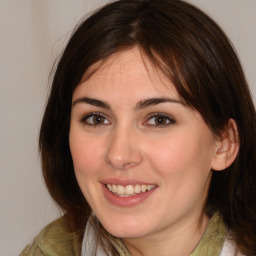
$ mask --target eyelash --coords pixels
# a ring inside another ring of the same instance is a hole
[[[144,124],[151,127],[160,128],[168,126],[177,122],[170,116],[164,113],[161,113],[157,112],[159,113],[154,113],[150,114],[147,118],[147,120]],[[150,119],[152,119],[153,118],[162,118],[166,120],[167,120],[168,123],[160,124],[156,125],[158,124],[146,124],[148,123]]]
[[[172,124],[176,123],[176,122],[173,118],[168,115],[164,113],[159,113],[153,113],[148,116],[146,121],[143,123],[144,125],[156,128],[160,128],[168,126]],[[105,126],[110,124],[110,122],[106,116],[101,113],[97,112],[94,112],[87,114],[81,118],[80,122],[87,126],[96,127]],[[154,118],[161,118],[167,121],[167,123],[161,124],[150,124],[147,122]],[[90,123],[88,121],[89,118],[101,118],[105,119],[103,122],[103,123]],[[107,119],[108,123],[104,123],[106,121]]]
[[[99,127],[103,125],[107,125],[109,124],[99,123],[90,123],[89,124],[88,119],[92,117],[93,118],[101,118],[105,119],[104,121],[109,119],[106,116],[101,113],[97,112],[94,112],[87,114],[81,118],[80,123],[81,121],[84,125],[94,127]],[[109,123],[111,122],[109,121],[108,121]]]

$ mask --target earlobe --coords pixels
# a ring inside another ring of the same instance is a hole
[[[221,137],[217,143],[216,146],[216,150],[212,163],[212,169],[218,171],[224,170],[232,164],[236,158],[239,150],[239,138],[237,129],[237,125],[233,119],[229,119],[224,131],[223,132]]]

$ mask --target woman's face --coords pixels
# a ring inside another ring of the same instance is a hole
[[[71,117],[70,138],[70,147],[76,176],[80,187],[86,199],[99,220],[108,232],[115,236],[123,238],[134,238],[152,236],[157,234],[176,231],[191,223],[195,223],[201,217],[211,177],[211,169],[217,149],[218,143],[198,112],[187,107],[178,95],[174,86],[151,66],[146,57],[142,60],[141,54],[138,47],[112,55],[87,81],[81,83],[74,91]]]

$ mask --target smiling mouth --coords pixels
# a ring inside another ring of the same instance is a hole
[[[156,185],[138,185],[140,184],[133,185],[129,185],[125,186],[112,184],[106,184],[107,189],[115,195],[121,197],[131,197],[140,194],[150,191],[155,188],[156,188]]]

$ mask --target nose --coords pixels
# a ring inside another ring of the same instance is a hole
[[[143,161],[143,157],[138,140],[138,136],[139,136],[136,132],[131,129],[125,128],[116,129],[112,133],[110,137],[106,154],[106,161],[116,170],[125,170],[134,167],[138,165]]]

